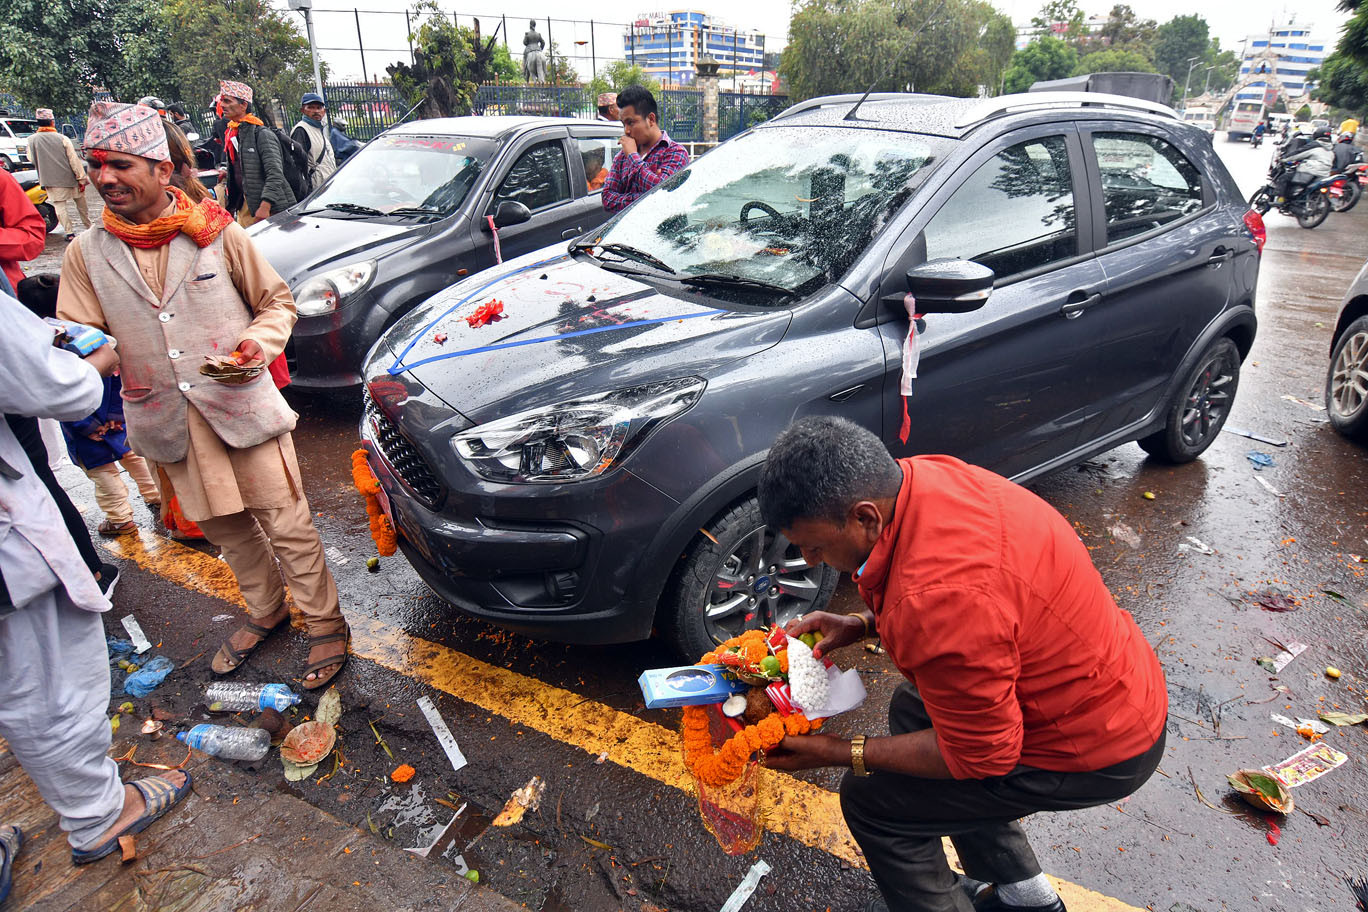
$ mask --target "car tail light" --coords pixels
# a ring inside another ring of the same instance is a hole
[[[1257,252],[1261,253],[1265,245],[1267,237],[1266,227],[1261,215],[1256,210],[1249,210],[1244,214],[1243,221],[1256,245]]]

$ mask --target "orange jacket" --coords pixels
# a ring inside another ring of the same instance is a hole
[[[920,456],[900,461],[905,475],[892,520],[855,580],[875,615],[878,631],[894,663],[917,688],[928,709],[944,759],[955,779],[979,779],[1003,775],[1019,765],[1055,771],[1096,771],[1141,754],[1155,743],[1166,721],[1167,696],[1160,662],[1130,615],[1118,608],[1070,523],[1039,497],[1002,477],[947,456]]]

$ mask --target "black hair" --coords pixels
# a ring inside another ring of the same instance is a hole
[[[179,103],[173,103],[167,106],[166,111],[170,114],[177,114],[183,116],[188,116],[185,108]]]
[[[801,419],[782,432],[769,451],[759,482],[758,497],[762,518],[773,529],[791,529],[794,522],[803,519],[843,523],[852,504],[865,500],[878,500],[897,497],[903,478],[902,469],[877,435],[844,418],[821,416]]]
[[[606,105],[598,105],[597,108],[598,113],[606,117],[607,117],[612,106]]]
[[[35,118],[35,123],[40,126],[55,126],[55,121],[51,119]]]
[[[627,107],[631,107],[639,117],[644,118],[649,115],[656,115],[658,120],[658,110],[656,100],[650,91],[639,85],[632,85],[618,93],[617,104],[620,111]]]
[[[29,276],[19,282],[15,290],[17,299],[27,308],[37,316],[45,318],[55,318],[59,283],[59,275],[51,273],[43,273]]]

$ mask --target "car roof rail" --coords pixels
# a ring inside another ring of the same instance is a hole
[[[1027,94],[1016,94],[987,99],[965,111],[953,126],[959,129],[967,129],[996,118],[1023,111],[1070,107],[1086,107],[1091,106],[1139,111],[1179,120],[1177,113],[1172,108],[1158,103],[1132,97],[1103,93],[1089,92],[1049,91]]]
[[[768,121],[770,123],[797,115],[804,112],[830,106],[852,106],[862,98],[865,93],[852,93],[848,94],[820,96],[803,101],[789,107]],[[903,93],[875,93],[869,95],[867,101],[876,101],[905,98],[908,96]]]

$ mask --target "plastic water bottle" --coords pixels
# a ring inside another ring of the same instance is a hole
[[[207,689],[205,696],[206,703],[212,711],[238,712],[243,711],[263,711],[269,708],[284,711],[300,702],[302,698],[286,685],[277,683],[253,684],[234,682],[216,682]]]
[[[270,748],[271,733],[264,729],[221,726],[209,724],[199,724],[187,732],[177,733],[177,739],[198,750],[225,759],[254,761],[263,758]]]

